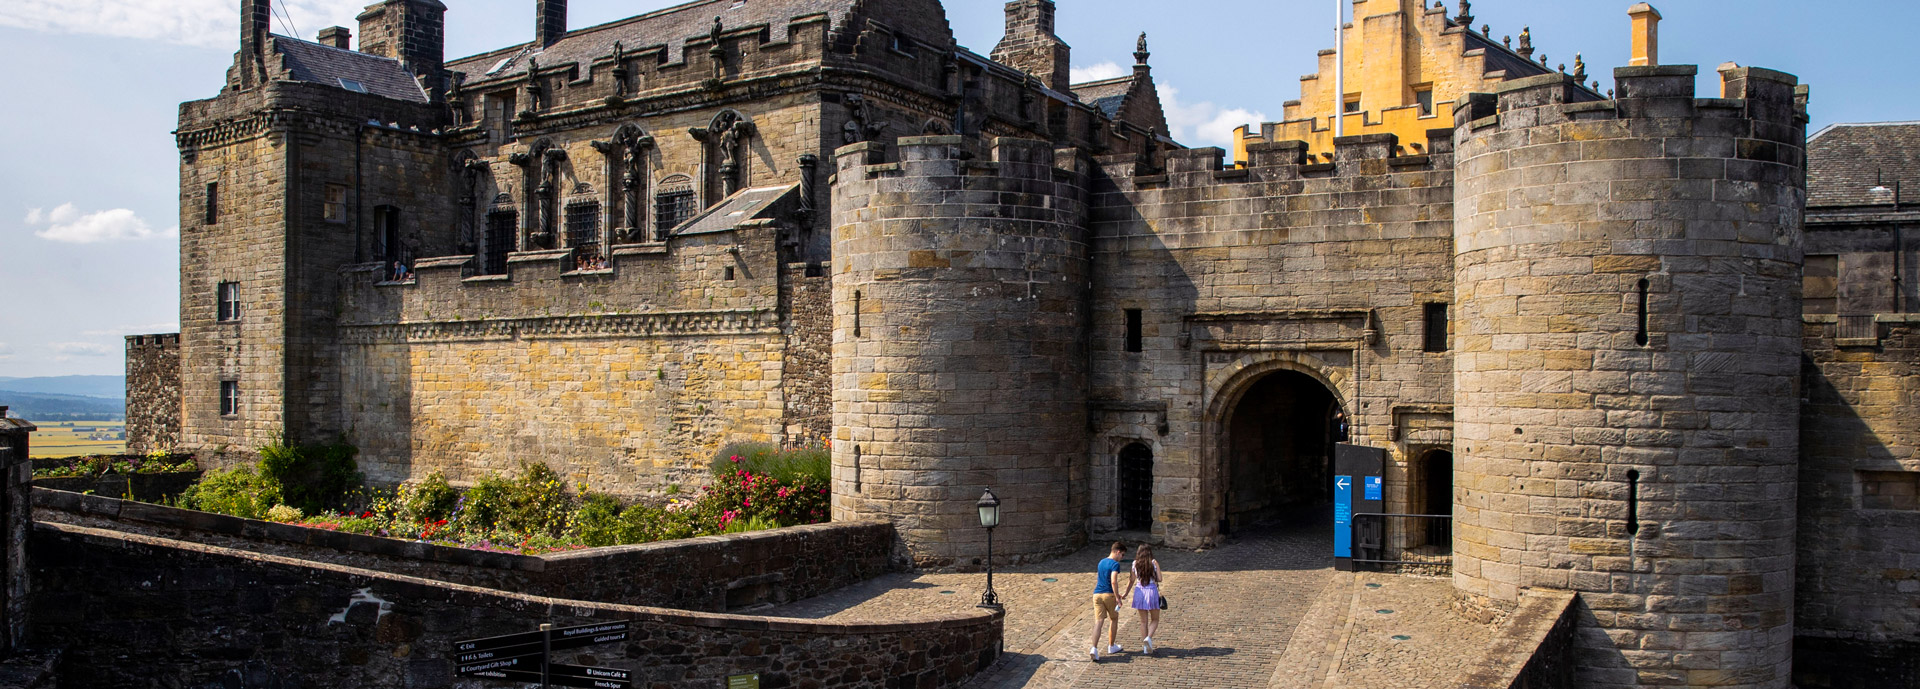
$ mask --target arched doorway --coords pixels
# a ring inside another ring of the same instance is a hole
[[[1151,528],[1153,517],[1152,505],[1153,495],[1153,456],[1151,448],[1141,443],[1131,443],[1121,450],[1118,459],[1120,483],[1120,511],[1123,529],[1131,531],[1147,530]]]
[[[1420,461],[1420,475],[1423,486],[1422,494],[1423,502],[1418,513],[1439,516],[1451,516],[1453,512],[1453,453],[1444,449],[1436,449],[1426,453]],[[1424,519],[1424,541],[1426,545],[1442,549],[1451,549],[1451,519]]]
[[[1332,502],[1332,448],[1336,441],[1335,414],[1340,410],[1335,396],[1317,379],[1296,371],[1276,371],[1253,383],[1233,408],[1226,427],[1226,527],[1230,530],[1283,515],[1303,513],[1303,509]]]

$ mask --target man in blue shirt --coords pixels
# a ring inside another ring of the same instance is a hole
[[[1109,643],[1106,653],[1115,654],[1123,650],[1116,642],[1121,619],[1118,611],[1122,597],[1116,594],[1116,590],[1131,590],[1131,580],[1124,589],[1117,589],[1115,580],[1122,568],[1121,560],[1127,552],[1126,545],[1115,541],[1111,547],[1109,557],[1099,563],[1093,601],[1096,608],[1096,620],[1089,655],[1093,662],[1098,662],[1101,654],[1099,642],[1102,630],[1108,620],[1112,622],[1108,637]]]

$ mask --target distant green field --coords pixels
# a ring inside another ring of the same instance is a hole
[[[126,447],[124,421],[103,421],[76,421],[36,422],[37,429],[30,441],[31,456],[52,458],[106,454],[123,454]]]

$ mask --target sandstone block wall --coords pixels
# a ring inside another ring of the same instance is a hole
[[[1804,205],[1804,117],[1795,109],[1793,77],[1755,68],[1723,73],[1728,99],[1695,100],[1693,66],[1617,69],[1618,101],[1590,102],[1562,75],[1518,80],[1466,103],[1457,136],[1456,279],[1460,326],[1455,337],[1457,478],[1454,583],[1467,598],[1508,606],[1528,587],[1579,590],[1591,614],[1576,632],[1576,673],[1581,686],[1788,687],[1794,598],[1794,507],[1799,431],[1801,209]]]
[[[181,427],[181,380],[180,335],[172,334],[127,336],[126,341],[126,453],[137,455],[170,452],[179,447]]]
[[[1797,586],[1795,677],[1801,687],[1908,686],[1920,681],[1920,539],[1920,458],[1914,451],[1920,444],[1920,371],[1920,319],[1910,314],[1880,314],[1868,338],[1838,338],[1836,317],[1809,316],[1805,325],[1806,362],[1802,409]]]
[[[1001,560],[1020,561],[1064,553],[1084,542],[1088,250],[1085,235],[1084,175],[1076,155],[1033,140],[999,139],[976,160],[965,158],[966,137],[901,138],[897,163],[875,164],[876,145],[841,148],[834,205],[833,475],[835,520],[874,517],[893,520],[918,564],[977,565],[985,555],[984,533],[974,503],[991,486],[1003,503],[994,551]]]
[[[1096,181],[1091,223],[1093,253],[1091,507],[1096,529],[1118,527],[1116,454],[1131,441],[1154,448],[1154,533],[1188,548],[1215,541],[1224,515],[1229,467],[1227,420],[1250,385],[1279,370],[1304,372],[1325,385],[1352,420],[1354,442],[1390,448],[1393,460],[1385,478],[1389,512],[1420,512],[1415,461],[1423,450],[1450,445],[1451,354],[1423,351],[1425,305],[1452,302],[1452,163],[1450,131],[1422,144],[1434,154],[1396,157],[1393,135],[1343,138],[1334,164],[1308,164],[1299,142],[1255,145],[1247,169],[1223,170],[1220,149],[1199,149],[1170,155],[1165,175],[1136,175],[1132,157],[1105,158]],[[1125,313],[1129,308],[1142,311],[1142,353],[1126,352]]]
[[[347,686],[380,689],[444,689],[482,684],[453,677],[453,641],[537,630],[542,622],[564,627],[627,620],[633,628],[628,641],[557,654],[556,662],[631,669],[635,686],[680,689],[712,689],[731,675],[759,673],[763,686],[827,686],[876,689],[906,686],[939,689],[959,686],[998,657],[1004,616],[986,612],[885,624],[837,624],[668,610],[524,595],[147,537],[43,523],[34,531],[35,638],[72,649],[64,658],[60,681],[73,686],[215,685],[254,689],[300,686]]]

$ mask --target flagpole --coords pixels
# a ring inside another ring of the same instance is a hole
[[[1333,96],[1333,104],[1334,134],[1336,138],[1344,136],[1344,22],[1345,14],[1344,3],[1349,0],[1334,0],[1336,15],[1335,31],[1336,35],[1336,59],[1335,92]]]

